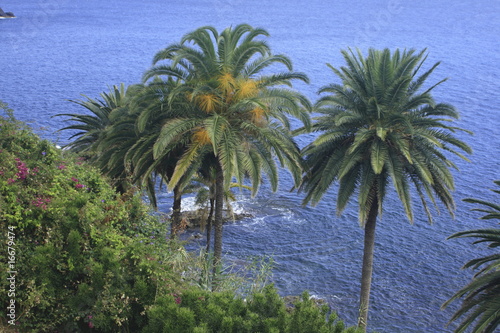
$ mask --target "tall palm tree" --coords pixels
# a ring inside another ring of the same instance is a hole
[[[340,215],[351,197],[356,193],[360,224],[364,229],[364,246],[358,326],[366,330],[372,273],[376,221],[382,210],[389,183],[393,184],[410,222],[413,222],[411,195],[412,188],[418,195],[431,223],[432,219],[427,200],[435,204],[438,198],[452,215],[455,205],[450,191],[455,187],[449,167],[456,167],[442,152],[447,151],[466,159],[457,149],[470,153],[470,148],[452,135],[460,128],[451,126],[449,120],[457,119],[459,115],[451,105],[435,102],[430,92],[444,80],[420,92],[423,84],[439,63],[421,75],[417,76],[426,58],[425,50],[417,53],[413,50],[401,52],[397,49],[393,54],[387,49],[381,51],[370,49],[366,58],[358,51],[341,51],[348,66],[336,69],[328,65],[341,80],[343,84],[330,84],[319,91],[326,94],[318,100],[317,107],[320,114],[313,126],[313,131],[321,133],[316,140],[303,150],[307,169],[301,189],[307,193],[304,202],[316,204],[336,180],[339,184],[336,208]]]
[[[202,27],[184,36],[179,44],[171,45],[156,54],[152,68],[144,74],[144,81],[159,77],[174,79],[182,83],[170,96],[171,101],[184,99],[197,109],[196,115],[181,116],[165,123],[154,148],[155,158],[160,158],[171,150],[179,140],[188,143],[187,148],[178,162],[168,185],[173,188],[189,168],[209,155],[214,157],[216,201],[215,206],[214,264],[218,267],[222,254],[222,213],[224,194],[234,176],[239,184],[246,176],[251,180],[254,195],[261,184],[262,172],[267,174],[273,189],[277,189],[278,169],[274,156],[283,165],[290,169],[297,184],[301,178],[301,160],[298,148],[290,134],[288,115],[294,116],[308,126],[310,105],[304,96],[288,88],[294,80],[309,82],[304,74],[293,72],[291,61],[284,55],[272,55],[268,44],[257,37],[268,36],[266,31],[244,24],[231,28],[227,28],[219,34],[214,27]],[[288,71],[266,75],[260,74],[274,64],[283,64]]]
[[[466,286],[453,295],[448,301],[444,303],[443,308],[447,307],[452,302],[458,300],[464,297],[461,307],[452,317],[450,321],[454,321],[466,315],[465,319],[461,322],[455,332],[464,332],[471,327],[475,326],[471,332],[478,333],[495,333],[500,325],[500,251],[495,253],[469,261],[463,268],[481,269],[474,275],[474,279]],[[472,244],[487,243],[489,248],[500,248],[500,229],[477,229],[456,233],[448,238],[459,238],[468,237],[479,238]],[[480,219],[488,220],[493,219],[500,220],[500,205],[482,200],[474,199],[465,199],[464,201],[484,206],[486,208],[478,208],[472,209],[486,214]],[[500,186],[500,181],[495,181],[496,186]],[[493,192],[500,194],[500,190],[493,190]]]

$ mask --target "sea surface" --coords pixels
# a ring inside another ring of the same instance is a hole
[[[456,306],[443,311],[440,305],[470,280],[473,272],[460,269],[465,262],[489,252],[467,240],[446,240],[449,235],[462,230],[497,226],[494,222],[479,221],[471,205],[460,201],[467,197],[497,200],[489,189],[493,187],[493,180],[500,179],[500,111],[499,107],[500,51],[500,0],[433,1],[373,0],[285,1],[205,0],[193,1],[79,0],[3,0],[1,4],[2,10],[16,13],[17,19],[0,20],[0,100],[8,103],[19,119],[30,123],[37,133],[61,145],[67,143],[70,133],[56,131],[67,125],[62,118],[53,116],[60,113],[81,113],[86,111],[67,100],[83,98],[81,94],[95,98],[113,84],[140,82],[143,72],[148,69],[155,53],[198,27],[212,25],[220,29],[244,23],[267,29],[271,36],[267,41],[274,52],[288,55],[293,60],[295,70],[307,73],[312,83],[294,86],[315,102],[319,88],[336,80],[326,63],[336,67],[345,65],[339,50],[356,47],[365,52],[370,48],[413,48],[428,51],[427,68],[441,60],[440,66],[427,81],[436,82],[445,77],[450,79],[433,91],[436,101],[454,104],[463,116],[456,124],[474,132],[473,136],[457,132],[458,137],[468,142],[474,150],[470,163],[455,159],[460,170],[455,172],[457,209],[455,220],[441,208],[441,214],[435,213],[435,222],[431,226],[415,201],[416,220],[412,226],[408,221],[394,192],[389,194],[378,226],[369,328],[381,332],[452,332],[454,325],[446,326]],[[288,192],[292,183],[287,171],[282,171],[279,190],[273,194],[265,183],[254,199],[242,192],[234,206],[236,210],[248,212],[255,216],[224,226],[224,249],[226,261],[238,263],[256,255],[272,256],[275,261],[273,280],[282,295],[299,294],[304,290],[328,300],[333,308],[350,324],[355,324],[356,320],[363,241],[363,231],[359,226],[354,202],[340,217],[335,212],[335,187],[330,191],[316,207],[302,206],[302,195]],[[161,196],[163,210],[168,211],[172,195],[164,192]],[[183,205],[191,208],[194,201],[188,198]],[[299,145],[305,145],[311,137],[303,137]]]

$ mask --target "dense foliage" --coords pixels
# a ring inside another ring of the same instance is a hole
[[[311,105],[307,98],[291,87],[295,81],[309,82],[305,74],[293,71],[292,61],[284,55],[272,53],[266,39],[269,35],[266,30],[243,24],[220,31],[210,26],[202,27],[183,36],[180,43],[171,44],[153,56],[153,66],[143,75],[143,84],[134,85],[126,89],[114,87],[109,93],[101,94],[102,101],[90,99],[76,102],[90,111],[92,115],[61,114],[76,122],[65,129],[79,130],[69,147],[74,150],[92,154],[94,164],[111,177],[119,179],[130,179],[144,188],[153,189],[152,183],[159,178],[168,185],[174,193],[172,221],[172,237],[180,228],[180,209],[182,192],[195,175],[208,183],[212,194],[214,241],[214,275],[219,268],[222,256],[223,204],[233,180],[242,185],[244,181],[251,185],[253,195],[257,192],[265,174],[269,180],[273,190],[277,190],[280,166],[290,170],[296,185],[300,183],[302,172],[300,151],[291,134],[289,117],[297,118],[308,128],[310,124],[309,114]],[[212,225],[209,219],[207,231],[208,237]]]
[[[6,109],[6,116],[0,116],[0,251],[13,256],[0,256],[0,304],[4,310],[14,301],[14,321],[3,315],[0,320],[1,329],[24,332],[252,332],[353,332],[355,328],[345,329],[343,323],[332,316],[328,318],[328,309],[318,307],[306,296],[294,305],[296,309],[287,311],[284,302],[271,285],[264,290],[247,288],[250,293],[240,294],[247,286],[219,283],[224,292],[212,293],[208,291],[204,258],[191,257],[177,242],[167,241],[165,224],[153,216],[139,195],[130,191],[119,195],[96,170],[45,140],[41,140],[26,126],[15,119],[11,110]]]
[[[275,289],[270,284],[261,292],[253,294],[251,299],[247,300],[236,298],[230,293],[211,293],[204,291],[190,290],[181,296],[169,295],[162,298],[149,310],[150,322],[143,332],[214,333],[227,333],[280,332],[295,333],[318,332],[326,333],[359,332],[355,327],[346,328],[343,322],[337,319],[335,314],[328,316],[328,306],[318,307],[307,293],[303,294],[301,300],[295,303],[293,309],[287,309],[283,300],[277,294]],[[328,321],[324,320],[328,317]]]
[[[176,288],[180,279],[171,267],[159,264],[171,262],[175,253],[164,240],[164,225],[153,218],[139,196],[130,192],[123,195],[117,195],[98,172],[77,159],[63,153],[49,142],[38,138],[24,125],[16,121],[10,112],[7,118],[1,118],[0,137],[0,217],[2,226],[1,243],[2,254],[7,252],[6,230],[10,227],[14,235],[16,282],[15,286],[16,314],[21,328],[37,332],[59,328],[67,330],[92,326],[105,331],[116,331],[121,327],[141,327],[146,317],[143,313],[146,307],[152,304],[156,293]],[[1,288],[6,291],[6,271],[2,270]],[[7,294],[1,293],[1,304],[7,304]]]

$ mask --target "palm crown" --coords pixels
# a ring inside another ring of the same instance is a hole
[[[436,197],[445,204],[449,211],[453,213],[454,203],[450,191],[455,187],[449,167],[456,166],[444,156],[442,149],[466,158],[455,149],[471,152],[466,144],[454,137],[452,133],[460,129],[445,123],[450,119],[458,119],[458,113],[451,105],[435,102],[430,93],[437,84],[420,93],[419,89],[438,64],[420,76],[415,76],[425,59],[423,51],[416,55],[414,51],[394,52],[392,57],[389,50],[379,51],[371,50],[366,60],[358,51],[358,57],[352,52],[342,52],[349,66],[338,69],[329,66],[342,79],[342,84],[332,84],[321,89],[320,93],[329,93],[318,101],[319,112],[323,114],[312,127],[314,131],[323,132],[316,141],[304,150],[310,170],[306,176],[305,189],[307,193],[305,201],[318,202],[332,182],[338,178],[340,185],[337,206],[338,213],[343,210],[355,189],[359,186],[359,221],[365,223],[371,202],[377,201],[379,213],[387,190],[388,180],[392,181],[409,219],[413,221],[410,194],[410,182],[414,186],[426,210],[429,220],[432,220],[425,197],[426,193],[434,203]]]
[[[417,54],[413,50],[401,52],[397,50],[392,55],[388,49],[381,51],[371,49],[365,59],[360,52],[342,51],[347,66],[337,69],[329,66],[341,80],[343,84],[332,84],[321,89],[319,93],[327,93],[317,101],[318,112],[322,114],[313,125],[313,131],[321,133],[316,140],[303,150],[307,169],[301,189],[307,191],[305,202],[317,203],[334,181],[338,181],[337,212],[341,213],[357,190],[360,223],[365,229],[364,251],[361,287],[359,326],[366,329],[373,262],[376,217],[381,214],[388,184],[392,182],[409,220],[414,221],[410,193],[413,185],[420,198],[428,217],[432,221],[427,198],[436,205],[438,198],[452,214],[455,206],[451,193],[454,187],[453,178],[449,168],[456,166],[444,155],[444,151],[449,151],[465,159],[460,151],[471,152],[470,147],[452,135],[460,128],[451,126],[445,122],[458,118],[458,113],[451,105],[435,102],[430,93],[440,82],[420,93],[423,84],[439,63],[421,75],[416,76],[425,59],[425,50]]]
[[[203,27],[185,36],[179,44],[175,44],[158,53],[154,59],[155,66],[144,74],[144,79],[166,75],[184,83],[174,90],[170,98],[171,103],[181,98],[198,109],[198,114],[186,116],[180,116],[166,123],[158,140],[155,145],[154,153],[157,158],[169,150],[179,139],[187,143],[187,149],[179,162],[169,185],[174,186],[189,166],[206,153],[213,153],[221,164],[227,186],[234,175],[241,182],[244,175],[249,175],[253,182],[254,194],[260,183],[262,170],[267,173],[274,189],[277,187],[277,169],[272,156],[277,156],[280,162],[288,166],[294,175],[297,183],[300,179],[300,156],[298,150],[289,133],[287,113],[300,118],[307,126],[310,120],[304,109],[310,107],[306,98],[291,90],[283,89],[282,85],[291,85],[291,80],[296,79],[307,81],[306,76],[300,73],[288,72],[265,76],[256,76],[263,70],[273,64],[280,63],[291,69],[290,59],[280,55],[271,55],[269,47],[264,41],[254,39],[260,35],[267,36],[267,31],[260,29],[254,29],[247,25],[239,25],[233,29],[228,28],[219,35],[213,27]]]
[[[70,117],[69,121],[76,122],[60,130],[79,130],[69,138],[70,140],[76,137],[76,139],[66,146],[76,152],[89,152],[96,147],[103,135],[105,128],[111,124],[110,114],[114,110],[125,107],[130,99],[131,93],[125,87],[123,83],[119,86],[114,86],[110,88],[108,93],[104,92],[100,94],[102,100],[94,99],[84,96],[87,100],[70,100],[88,110],[91,114],[59,114],[56,116],[66,116]]]

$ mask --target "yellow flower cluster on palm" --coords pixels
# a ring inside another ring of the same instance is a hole
[[[212,142],[212,140],[211,140],[207,130],[205,128],[201,127],[194,129],[193,140],[194,144],[203,145],[211,144]]]
[[[226,72],[219,76],[217,80],[218,84],[216,88],[207,93],[200,94],[194,97],[195,104],[203,111],[208,114],[213,113],[224,114],[229,111],[232,106],[243,101],[252,99],[257,97],[259,93],[259,81],[249,78],[236,78],[230,73]],[[238,110],[238,117],[242,120],[249,120],[257,126],[262,127],[267,124],[266,110],[260,106],[256,106]],[[212,143],[206,129],[198,128],[193,131],[193,141],[202,145]],[[193,94],[189,96],[193,99]]]

